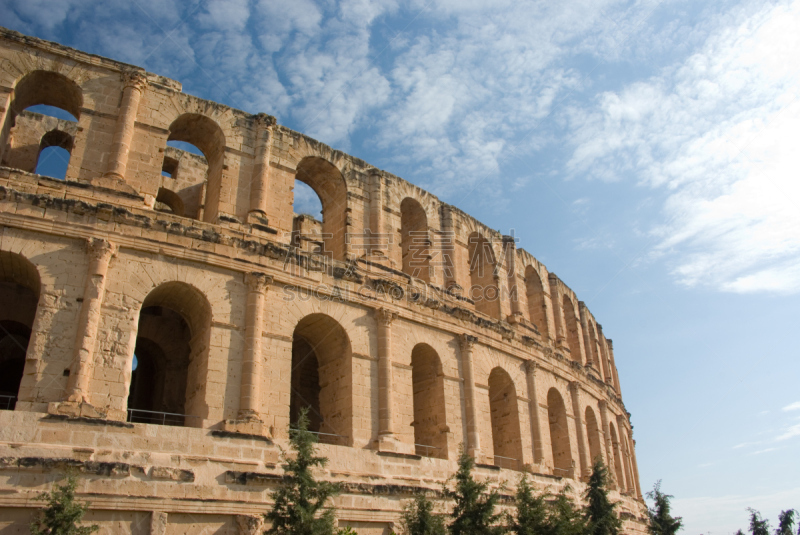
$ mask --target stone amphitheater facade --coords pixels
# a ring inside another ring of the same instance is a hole
[[[630,417],[623,404],[612,344],[593,315],[567,285],[515,242],[413,184],[280,125],[270,115],[253,115],[180,92],[181,84],[142,69],[2,29],[0,39],[0,383],[0,532],[24,533],[38,502],[32,500],[71,467],[79,476],[79,495],[92,503],[87,519],[101,526],[101,533],[256,533],[281,470],[280,447],[287,448],[287,427],[302,405],[310,407],[311,425],[330,464],[320,476],[343,483],[343,492],[335,501],[340,526],[351,525],[362,535],[385,534],[395,526],[405,500],[423,489],[435,494],[455,469],[460,446],[477,460],[476,475],[510,491],[525,471],[539,489],[583,491],[592,460],[601,455],[613,473],[611,497],[619,502],[626,533],[643,533],[645,510],[639,485]],[[66,149],[71,157],[63,180],[36,174],[38,155],[52,145]],[[308,185],[321,197],[323,221],[292,212],[295,179]],[[69,112],[77,121],[58,119],[25,110],[43,103]],[[168,139],[192,143],[203,157],[167,145]]]

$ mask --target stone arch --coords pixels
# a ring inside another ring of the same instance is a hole
[[[573,462],[569,434],[567,414],[563,398],[557,389],[553,387],[548,391],[547,398],[548,417],[554,470],[554,475],[561,477],[573,477]]]
[[[529,320],[536,325],[542,335],[546,338],[549,336],[549,330],[544,289],[538,272],[533,265],[527,265],[525,272],[525,278],[526,292],[528,307]]]
[[[572,360],[582,364],[583,360],[581,353],[580,339],[579,332],[578,320],[573,302],[568,295],[565,294],[562,299],[565,324],[565,333]]]
[[[302,318],[297,324],[293,332],[290,407],[290,422],[295,423],[302,407],[307,407],[310,421],[310,430],[319,434],[320,443],[352,446],[353,406],[352,350],[349,337],[340,323],[324,313],[313,313]]]
[[[206,195],[203,216],[204,221],[213,223],[218,216],[222,183],[222,175],[224,164],[224,155],[226,144],[226,138],[221,126],[213,119],[205,115],[197,113],[183,113],[174,120],[168,128],[169,133],[166,141],[181,141],[189,143],[197,147],[203,154],[208,164]]]
[[[17,115],[29,107],[42,104],[56,107],[68,112],[79,120],[83,103],[83,91],[77,83],[66,76],[56,72],[45,70],[33,70],[20,78],[15,84],[8,112],[0,136],[0,156],[5,156],[5,149],[9,142],[9,134],[16,122]]]
[[[471,286],[469,296],[475,303],[476,310],[499,320],[501,315],[500,298],[500,289],[495,276],[496,258],[490,242],[481,234],[474,231],[468,238],[468,251],[470,282]]]
[[[40,165],[44,159],[60,152],[58,149],[62,149],[67,152],[68,157],[63,168],[64,172],[64,176],[53,176],[53,178],[66,179],[66,173],[74,142],[73,136],[60,130],[51,130],[43,135],[40,141],[36,164],[33,171],[37,174],[43,174]]]
[[[175,215],[183,217],[185,214],[184,203],[182,198],[176,193],[171,190],[161,187],[158,191],[156,199],[156,203],[160,203],[163,207],[156,204],[155,208],[158,210],[171,212]]]
[[[621,489],[625,489],[625,481],[623,477],[623,471],[620,447],[620,443],[616,429],[613,423],[609,421],[609,431],[611,435],[611,439],[614,461],[614,465],[617,488]]]
[[[322,206],[323,220],[322,224],[323,240],[326,254],[334,260],[344,261],[346,256],[346,245],[345,241],[347,225],[346,217],[347,209],[347,187],[341,171],[329,161],[317,156],[306,156],[299,161],[296,167],[295,178],[311,187],[320,199]]]
[[[23,375],[28,347],[36,315],[41,288],[41,280],[37,269],[31,262],[21,255],[5,251],[0,251],[0,409],[14,409]]]
[[[501,467],[519,470],[522,464],[522,445],[519,420],[518,402],[515,385],[509,374],[503,368],[495,367],[489,375],[489,399],[494,457],[494,465]]]
[[[204,371],[208,356],[212,312],[210,304],[204,294],[194,286],[183,282],[172,281],[161,284],[147,294],[140,309],[136,342],[131,360],[133,368],[133,356],[138,365],[131,375],[128,402],[129,421],[135,422],[196,427],[202,424],[202,418],[206,417],[208,409],[195,395],[206,378]]]
[[[431,281],[430,266],[430,252],[431,244],[428,226],[428,217],[422,205],[412,197],[407,197],[400,204],[401,224],[402,269],[404,273],[427,282]]]
[[[594,411],[591,407],[587,406],[585,412],[585,422],[589,445],[590,462],[593,463],[595,459],[602,456],[602,442],[600,436],[600,430],[597,418]]]
[[[415,450],[418,455],[447,459],[448,454],[445,395],[444,388],[444,377],[441,361],[436,351],[429,345],[425,343],[418,343],[412,350],[411,359],[414,417],[413,423],[414,431]]]

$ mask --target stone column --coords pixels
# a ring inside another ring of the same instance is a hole
[[[566,333],[564,324],[564,320],[561,297],[558,287],[559,278],[553,273],[549,273],[548,279],[550,288],[551,301],[553,309],[553,313],[555,328],[555,337],[554,337],[557,347],[566,345]]]
[[[636,457],[635,448],[635,442],[632,436],[632,430],[628,429],[629,442],[631,450],[631,457],[633,472],[633,479],[635,484],[637,497],[641,500],[643,499],[640,486],[640,482],[638,469],[638,465]]]
[[[87,241],[87,249],[89,262],[82,303],[79,313],[76,339],[74,347],[73,359],[70,369],[65,401],[80,404],[90,404],[89,384],[93,373],[93,355],[94,347],[97,341],[97,334],[101,317],[101,310],[110,259],[117,251],[117,246],[105,240],[93,238]]]
[[[595,341],[591,339],[590,335],[588,313],[587,307],[583,301],[579,301],[578,306],[579,310],[581,327],[583,332],[583,337],[586,356],[586,361],[584,365],[597,367],[596,348]]]
[[[616,480],[615,461],[613,445],[610,430],[609,423],[607,402],[604,400],[599,400],[599,404],[604,437],[605,438],[604,442],[606,453],[607,464],[613,488],[619,488]]]
[[[444,284],[445,290],[459,295],[463,292],[463,288],[459,283],[459,279],[461,267],[459,264],[459,255],[457,254],[456,231],[453,211],[449,205],[442,204],[440,209],[442,230],[438,254],[441,255]]]
[[[124,84],[122,98],[114,134],[107,171],[104,176],[123,180],[126,173],[127,164],[134,132],[138,108],[141,97],[147,85],[147,81],[144,73],[137,71],[129,71],[121,73]]]
[[[274,117],[262,113],[255,116],[255,128],[256,132],[255,147],[256,156],[250,186],[250,204],[248,214],[248,223],[267,224],[267,218],[268,198],[270,190],[270,161],[273,133],[272,128],[276,121]]]
[[[510,302],[510,314],[509,321],[513,323],[517,323],[517,318],[522,319],[524,316],[522,309],[520,297],[520,293],[525,288],[524,284],[519,284],[519,280],[520,276],[517,272],[516,265],[516,244],[514,235],[508,236],[504,235],[502,238],[506,261],[508,293]]]
[[[149,534],[152,535],[165,535],[166,533],[168,522],[168,513],[161,511],[152,511],[151,514],[151,518]]]
[[[245,334],[245,348],[242,365],[240,400],[238,415],[239,420],[254,421],[261,421],[261,395],[260,388],[263,378],[262,368],[263,354],[263,330],[266,295],[269,286],[272,282],[272,277],[259,273],[245,273],[245,280],[247,287],[246,319]]]
[[[618,395],[621,395],[621,391],[618,374],[617,368],[615,362],[613,347],[613,343],[611,339],[607,339],[607,344],[609,355],[609,365],[613,380],[613,385]]]
[[[466,334],[462,334],[459,338],[461,348],[465,393],[467,441],[466,448],[467,454],[478,460],[480,453],[480,442],[477,412],[473,359],[474,344],[478,340],[474,336]]]
[[[626,482],[626,488],[630,494],[635,496],[637,492],[635,484],[632,477],[632,468],[631,457],[628,446],[627,431],[626,421],[622,415],[616,417],[620,436],[619,439],[619,443],[621,451],[621,461],[623,465],[623,471]]]
[[[575,422],[578,445],[578,449],[580,465],[579,472],[582,478],[587,478],[591,473],[591,466],[587,458],[587,453],[588,449],[587,444],[580,401],[580,385],[576,380],[569,383],[571,395],[573,412]]]
[[[388,241],[384,235],[383,192],[384,185],[381,171],[373,168],[369,173],[369,223],[365,238],[367,239],[367,249],[371,255],[386,256],[388,252],[386,248]]]
[[[9,119],[12,115],[10,108],[14,91],[0,88],[0,105],[2,106],[0,109],[0,162],[5,155],[5,149],[9,142],[8,136],[10,132],[11,125]]]
[[[375,316],[378,329],[377,335],[378,357],[379,406],[378,410],[379,420],[378,449],[394,451],[392,391],[392,347],[391,324],[398,314],[384,308],[375,309]]]
[[[611,375],[609,371],[608,357],[608,353],[604,336],[601,324],[597,323],[597,330],[599,353],[598,357],[600,361],[599,365],[599,369],[602,375],[604,382],[608,384],[612,383]]]
[[[529,406],[531,430],[533,442],[534,463],[541,464],[544,460],[544,456],[538,398],[535,375],[537,366],[534,361],[525,361],[525,367],[529,399]]]

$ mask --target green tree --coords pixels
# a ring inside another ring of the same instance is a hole
[[[528,482],[527,475],[523,475],[517,487],[515,495],[515,514],[511,515],[509,522],[510,531],[518,535],[542,535],[548,532],[549,527],[548,518],[548,505],[546,499],[546,495],[534,495],[532,487]]]
[[[442,517],[433,513],[434,503],[423,494],[419,494],[404,507],[402,518],[402,524],[404,531],[407,535],[445,535],[446,529]]]
[[[793,535],[793,531],[796,511],[793,509],[788,509],[790,510],[782,511],[779,515],[779,526],[776,531],[776,535]]]
[[[545,532],[546,535],[585,535],[589,533],[586,519],[568,493],[572,489],[567,484],[555,497],[549,506],[548,522]]]
[[[500,519],[502,515],[495,513],[495,507],[499,497],[496,491],[487,492],[488,486],[487,482],[476,482],[472,476],[474,461],[462,448],[458,463],[458,469],[453,478],[455,482],[455,489],[451,491],[445,486],[445,495],[454,500],[455,504],[452,514],[453,520],[448,529],[451,535],[500,535],[505,530],[496,525]]]
[[[608,472],[601,458],[597,457],[594,461],[585,496],[587,504],[584,510],[584,517],[587,522],[587,535],[619,535],[622,523],[616,512],[617,503],[613,503],[609,500],[607,488]]]
[[[316,481],[312,472],[315,467],[323,468],[327,463],[328,458],[315,456],[316,435],[308,430],[309,421],[306,408],[300,414],[295,427],[289,429],[290,445],[295,454],[291,456],[282,451],[285,473],[282,483],[273,495],[274,503],[272,510],[264,516],[273,525],[266,533],[281,535],[332,535],[336,533],[335,525],[335,509],[325,507],[327,501],[338,493],[339,487],[333,483]]]
[[[55,485],[51,491],[41,494],[35,499],[47,502],[47,506],[39,513],[30,525],[31,535],[88,535],[98,530],[99,526],[95,525],[82,527],[78,526],[89,505],[75,500],[75,490],[78,482],[73,474],[68,474],[65,483],[61,485]]]
[[[762,518],[759,512],[751,508],[747,508],[751,515],[750,520],[750,527],[749,529],[752,535],[769,535],[769,524],[768,520]]]
[[[670,511],[670,500],[673,496],[664,494],[660,489],[661,482],[659,479],[654,486],[653,490],[647,493],[647,497],[654,501],[654,507],[648,508],[649,524],[650,533],[654,535],[675,535],[682,527],[682,517],[672,517]]]

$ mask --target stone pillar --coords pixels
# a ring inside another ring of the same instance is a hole
[[[576,380],[569,383],[571,395],[573,412],[575,423],[579,457],[580,464],[579,473],[583,479],[588,478],[591,473],[591,465],[587,458],[587,453],[588,449],[587,444],[586,435],[584,427],[580,399],[580,384]]]
[[[621,450],[621,461],[623,465],[623,472],[626,482],[625,488],[626,488],[629,494],[635,496],[637,492],[635,484],[632,477],[632,468],[631,457],[628,446],[627,431],[626,421],[622,415],[617,416],[617,426],[619,430],[619,446]]]
[[[260,515],[256,516],[246,515],[235,515],[239,535],[261,535],[264,531],[264,517]]]
[[[168,518],[168,513],[161,511],[153,511],[151,514],[151,518],[149,534],[152,535],[165,535],[167,530]]]
[[[478,460],[480,453],[480,442],[477,412],[477,408],[474,373],[473,356],[474,344],[477,340],[473,335],[463,334],[459,338],[461,351],[464,380],[467,439],[466,450],[467,454]]]
[[[558,288],[559,279],[554,273],[550,273],[548,277],[555,328],[555,337],[554,337],[557,347],[566,345],[566,332],[564,324],[564,320],[562,302],[560,298],[561,295]]]
[[[72,362],[66,392],[65,401],[79,405],[91,405],[89,387],[93,372],[93,357],[94,347],[97,341],[97,334],[101,317],[101,310],[110,259],[118,251],[115,245],[105,240],[93,238],[87,241],[87,249],[89,262],[82,303],[79,313],[77,331]],[[90,416],[82,413],[81,416]]]
[[[614,452],[609,423],[607,402],[604,400],[599,400],[599,404],[601,417],[601,423],[603,428],[604,442],[606,453],[607,466],[609,471],[612,488],[619,488],[616,480],[615,463]]]
[[[641,491],[639,474],[638,469],[638,465],[636,457],[635,448],[635,442],[632,436],[632,430],[628,429],[629,442],[631,450],[631,457],[633,472],[633,479],[635,484],[636,490],[636,495],[639,500],[643,500],[643,497]]]
[[[388,244],[388,240],[384,234],[383,194],[384,188],[383,177],[380,170],[372,168],[369,173],[369,223],[365,237],[367,240],[369,255],[387,256],[388,252],[387,248]]]
[[[261,416],[261,385],[263,381],[263,368],[262,364],[264,360],[263,341],[264,315],[266,296],[269,286],[272,282],[272,277],[259,273],[245,273],[245,281],[247,288],[245,337],[245,345],[242,364],[239,408],[236,420],[227,420],[223,426],[225,430],[254,435],[264,435],[265,430]]]
[[[250,186],[250,204],[248,214],[248,222],[267,225],[267,218],[268,198],[270,190],[270,161],[273,133],[272,128],[276,121],[274,117],[262,113],[255,116],[255,128],[256,132],[255,147],[256,156]]]
[[[613,385],[617,393],[617,394],[621,396],[621,391],[618,374],[617,368],[615,362],[613,347],[613,343],[611,339],[607,339],[607,344],[609,355],[609,365],[613,380]]]
[[[598,358],[600,359],[599,368],[600,372],[605,383],[610,384],[612,383],[611,375],[609,371],[608,357],[608,353],[601,324],[597,323],[597,330],[599,354]]]
[[[524,284],[519,284],[520,275],[517,273],[516,264],[516,246],[515,237],[513,235],[502,237],[505,256],[505,261],[507,273],[507,292],[510,302],[510,316],[508,319],[510,323],[515,323],[524,317],[520,295],[521,291],[524,291]]]
[[[456,231],[454,217],[455,217],[450,206],[443,203],[440,208],[442,230],[438,253],[442,259],[442,266],[445,290],[456,294],[461,295],[463,291],[463,287],[459,284],[459,271],[461,267],[459,264],[459,257],[456,250],[457,245],[456,240]]]
[[[378,357],[379,405],[378,411],[379,421],[378,448],[383,450],[395,451],[393,428],[392,381],[392,347],[391,324],[398,314],[384,308],[375,309],[375,316],[378,329],[377,335]]]
[[[584,301],[579,301],[578,305],[580,317],[581,328],[582,328],[586,359],[585,365],[597,367],[596,346],[595,341],[591,339],[589,327],[588,311]]]
[[[5,155],[5,149],[9,142],[8,136],[10,132],[11,125],[9,120],[12,115],[10,108],[13,95],[13,91],[0,88],[0,163]]]
[[[530,424],[533,442],[534,463],[539,464],[544,463],[544,455],[538,397],[535,375],[537,366],[534,361],[525,361],[525,367],[529,399]]]
[[[107,171],[103,176],[124,180],[132,141],[135,129],[135,123],[140,99],[147,85],[147,81],[144,73],[137,71],[122,72],[122,77],[124,85],[121,103],[117,119]]]

